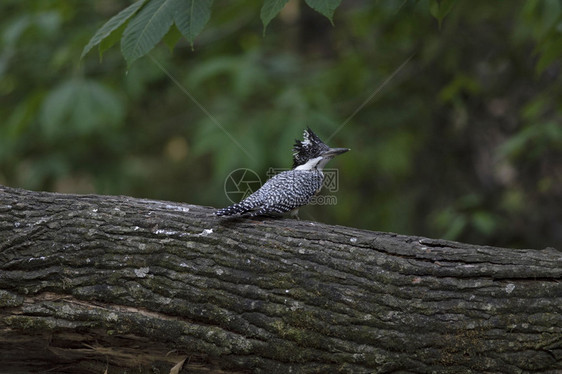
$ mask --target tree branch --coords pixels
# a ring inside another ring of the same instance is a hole
[[[237,372],[396,372],[554,372],[562,368],[562,252],[550,247],[542,250],[494,248],[293,220],[220,219],[211,215],[212,209],[200,206],[114,196],[70,195],[27,191],[0,186],[0,366],[11,372],[41,371],[57,367],[57,372],[121,372],[123,367],[133,367],[143,372],[166,371],[187,357],[183,372]]]

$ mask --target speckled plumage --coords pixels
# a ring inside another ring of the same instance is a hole
[[[297,140],[293,150],[293,169],[278,174],[271,178],[259,189],[241,202],[215,212],[219,216],[227,216],[248,213],[252,216],[282,214],[288,212],[294,211],[300,207],[308,204],[313,196],[319,192],[322,186],[324,177],[322,169],[327,162],[336,155],[348,151],[348,149],[340,148],[331,148],[321,141],[308,127],[304,132],[302,141]]]
[[[288,170],[274,176],[265,183],[261,188],[239,203],[233,205],[218,211],[214,214],[221,216],[226,215],[242,214],[250,212],[250,216],[278,214],[289,212],[300,207],[308,204],[313,196],[321,189],[324,177],[321,171],[317,170]]]

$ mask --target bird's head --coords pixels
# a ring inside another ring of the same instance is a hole
[[[296,169],[308,170],[313,169],[322,169],[328,161],[337,155],[347,152],[349,148],[331,148],[327,145],[309,128],[304,130],[303,141],[297,140],[293,148],[293,168]]]

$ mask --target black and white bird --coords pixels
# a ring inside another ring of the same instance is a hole
[[[311,129],[307,128],[304,132],[303,141],[296,140],[293,150],[293,168],[275,175],[271,178],[258,190],[239,203],[216,211],[215,216],[229,216],[237,214],[253,216],[268,215],[279,215],[289,212],[298,218],[298,208],[308,204],[312,198],[319,192],[323,184],[324,176],[322,171],[324,167],[332,158],[350,150],[346,148],[331,148],[323,142]]]

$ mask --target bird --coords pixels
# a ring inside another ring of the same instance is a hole
[[[240,202],[214,212],[215,216],[247,215],[251,217],[260,216],[278,216],[287,213],[298,219],[298,208],[308,204],[313,197],[321,190],[324,179],[323,168],[334,157],[350,150],[347,148],[331,148],[322,141],[308,126],[304,131],[302,141],[296,140],[293,149],[293,164],[292,169],[277,174],[265,182],[262,187]]]

